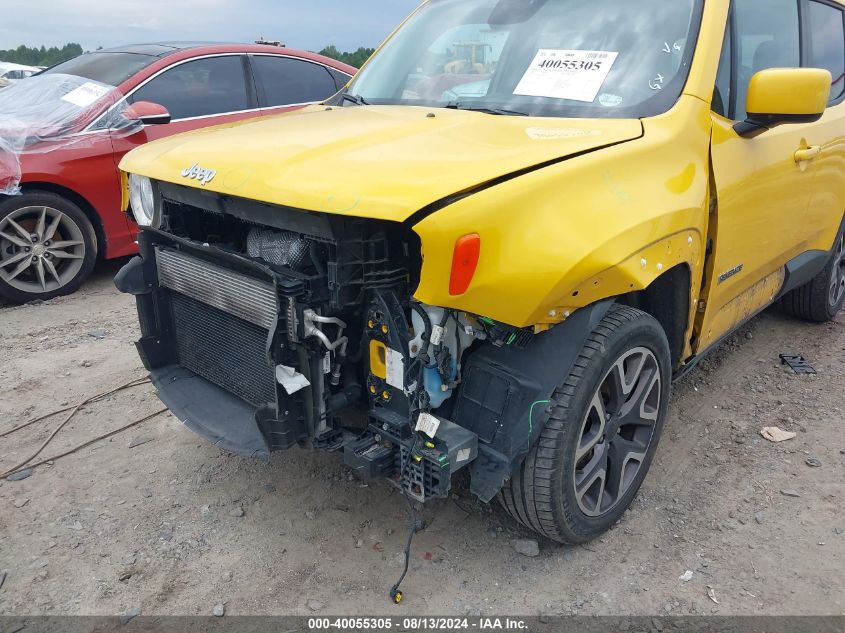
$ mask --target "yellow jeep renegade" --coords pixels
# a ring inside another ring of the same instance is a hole
[[[141,255],[119,272],[117,287],[136,296],[142,331],[138,348],[162,399],[187,426],[228,450],[263,458],[295,446],[343,452],[347,464],[362,476],[388,478],[411,500],[447,496],[455,473],[466,471],[472,492],[487,503],[497,496],[515,519],[555,541],[581,543],[609,528],[630,504],[654,458],[673,382],[732,331],[775,301],[795,317],[816,322],[834,319],[845,301],[845,4],[832,0],[429,0],[412,14],[336,98],[297,111],[178,136],[141,147],[123,159],[127,204],[141,227]]]

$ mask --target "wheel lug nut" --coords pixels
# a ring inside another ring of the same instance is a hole
[[[31,262],[34,263],[36,263],[38,261],[38,257],[34,256],[31,258]]]
[[[28,253],[32,250],[31,249],[30,247],[24,247],[24,252]]]
[[[34,234],[33,233],[30,237],[32,243],[37,243],[38,241],[38,236]]]

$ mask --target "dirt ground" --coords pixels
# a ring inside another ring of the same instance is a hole
[[[845,614],[845,390],[845,312],[831,325],[809,326],[770,310],[730,339],[676,387],[670,416],[654,465],[629,515],[604,537],[584,547],[566,548],[541,540],[539,557],[520,556],[510,544],[513,538],[533,538],[495,505],[483,506],[460,487],[452,498],[424,506],[428,528],[416,537],[403,605],[393,607],[386,594],[400,572],[408,519],[403,498],[383,482],[363,483],[350,475],[339,456],[295,450],[277,455],[267,464],[229,455],[198,439],[169,414],[36,470],[23,481],[0,481],[0,580],[0,614],[120,614],[139,607],[146,614],[210,614],[218,603],[230,614],[635,614]],[[37,305],[0,307],[0,432],[145,374],[132,344],[138,334],[132,298],[118,294],[110,281],[119,264],[106,264],[77,295]],[[149,384],[85,407],[43,453],[47,458],[160,407]],[[0,439],[0,473],[30,455],[63,418],[59,416]],[[779,353],[802,353],[818,371],[818,376],[797,376],[779,365]],[[799,433],[796,439],[776,445],[760,438],[760,427],[776,425]]]

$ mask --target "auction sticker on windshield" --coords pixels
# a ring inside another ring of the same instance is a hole
[[[531,96],[589,102],[594,102],[618,56],[618,52],[547,49],[540,49],[513,94],[524,96]]]
[[[62,100],[73,104],[81,108],[87,107],[108,93],[111,89],[106,86],[90,82],[87,82],[62,97]]]

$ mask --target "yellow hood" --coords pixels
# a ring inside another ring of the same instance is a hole
[[[474,112],[401,106],[379,106],[332,108],[314,106],[299,111],[195,131],[150,143],[129,153],[119,165],[124,171],[182,185],[294,208],[403,222],[415,212],[439,200],[497,178],[551,161],[640,137],[643,129],[639,120],[556,119],[490,115]],[[217,172],[212,179],[191,178],[181,175],[193,166]]]

